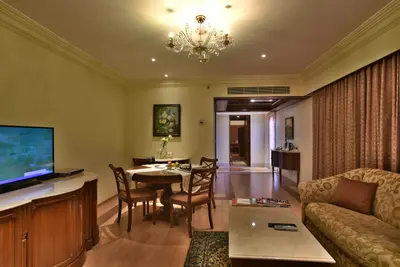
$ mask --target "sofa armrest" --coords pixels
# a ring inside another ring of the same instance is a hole
[[[334,176],[318,180],[308,181],[301,182],[298,186],[298,190],[299,192],[302,205],[302,218],[304,222],[305,216],[305,209],[308,203],[315,202],[325,202],[325,203],[330,201],[335,191],[339,181],[340,175]]]

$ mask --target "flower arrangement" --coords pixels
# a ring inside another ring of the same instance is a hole
[[[167,145],[172,138],[172,135],[168,135],[168,136],[161,138],[161,142],[159,154],[160,156],[160,158],[165,158],[167,153],[166,148]]]

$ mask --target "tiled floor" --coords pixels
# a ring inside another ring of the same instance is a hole
[[[93,250],[89,252],[85,267],[122,267],[135,266],[152,267],[183,266],[190,241],[188,236],[185,218],[181,218],[178,226],[171,228],[169,223],[161,221],[154,225],[149,221],[142,221],[142,208],[140,204],[133,212],[132,229],[130,233],[126,233],[127,223],[127,210],[125,206],[120,224],[116,224],[117,211],[116,206],[117,200],[113,199],[99,206],[100,242]],[[273,173],[240,173],[236,174],[218,173],[215,193],[217,208],[213,210],[214,231],[228,231],[228,210],[231,198],[250,197],[274,197],[289,200],[292,206],[291,210],[300,217],[300,203],[287,192],[279,186],[279,179],[273,180]],[[197,209],[193,217],[193,226],[195,230],[210,231],[206,205]]]

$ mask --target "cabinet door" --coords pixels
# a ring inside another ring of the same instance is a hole
[[[58,267],[67,266],[84,256],[83,243],[83,234],[82,209],[80,201],[81,195],[81,190],[40,200],[35,200],[32,202],[31,221],[29,232],[29,246],[31,267]]]
[[[23,223],[27,208],[26,206],[22,206],[16,208],[0,212],[0,246],[1,250],[0,255],[0,267],[23,267],[27,266],[27,233]]]
[[[89,250],[99,242],[99,228],[97,222],[97,180],[93,180],[95,181],[86,182],[83,189],[83,221],[84,225],[83,232],[85,244],[85,250]]]

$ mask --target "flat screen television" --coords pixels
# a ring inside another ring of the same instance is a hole
[[[23,182],[28,180],[54,176],[54,128],[42,127],[8,126],[4,126],[0,125],[0,188],[9,185]]]

